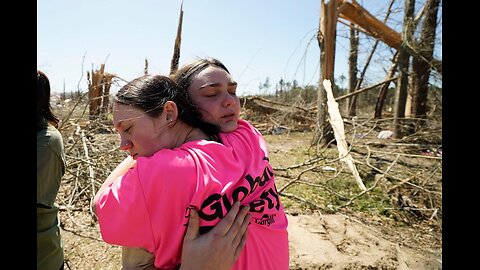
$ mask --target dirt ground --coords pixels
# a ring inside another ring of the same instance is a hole
[[[410,233],[416,233],[403,230],[395,229],[397,235],[391,235],[381,232],[386,229],[384,226],[366,225],[354,218],[340,215],[298,215],[289,217],[290,269],[402,269],[441,269],[441,253],[430,249],[425,246],[417,246],[421,243],[410,243],[412,239],[404,241],[399,241],[394,238],[406,237]]]
[[[344,211],[332,214],[319,211],[305,211],[300,209],[286,207],[289,223],[288,227],[290,246],[290,269],[302,270],[319,269],[442,269],[442,243],[441,228],[435,220],[429,220],[401,225],[386,217],[372,216],[361,213]],[[98,224],[91,218],[88,207],[60,211],[60,216],[65,253],[66,269],[120,269],[121,248],[104,243],[100,237]],[[287,137],[283,140],[270,141],[266,135],[271,155],[277,154],[282,155],[308,142],[308,136],[301,135],[294,139]]]
[[[441,269],[441,247],[436,247],[430,242],[423,243],[414,235],[423,234],[420,229],[397,228],[393,231],[378,221],[377,224],[368,224],[355,218],[338,214],[330,215],[323,215],[318,214],[288,214],[289,225],[288,229],[290,245],[290,269],[300,270],[325,269]],[[81,231],[76,224],[76,231],[67,229],[62,231],[66,260],[67,269],[120,269],[121,251],[119,247],[109,245],[102,241],[99,234],[98,225],[84,227]],[[66,227],[74,226],[67,219]],[[85,216],[85,221],[90,217]],[[81,219],[78,215],[75,219]]]

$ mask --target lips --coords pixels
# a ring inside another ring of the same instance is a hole
[[[223,120],[228,121],[232,121],[237,120],[237,118],[235,114],[233,112],[232,114],[224,115],[222,118]]]

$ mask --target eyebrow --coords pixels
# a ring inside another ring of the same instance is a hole
[[[131,118],[129,119],[125,119],[118,121],[115,125],[114,123],[114,127],[117,131],[120,127],[122,127],[124,122],[131,120]]]
[[[114,127],[117,131],[119,128],[122,124],[123,120],[120,121],[115,124],[114,122]]]
[[[200,87],[198,90],[202,90],[203,88],[210,87],[217,87],[221,86],[221,83],[214,83],[210,84],[206,84]],[[228,87],[235,86],[239,85],[238,84],[237,82],[233,81],[228,83]]]

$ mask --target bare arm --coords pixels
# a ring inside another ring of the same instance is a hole
[[[105,189],[116,179],[120,176],[124,175],[128,170],[131,167],[135,164],[135,160],[130,156],[128,156],[112,171],[100,188],[97,192],[92,202],[92,209],[95,214],[96,214],[96,210],[95,206],[97,201],[99,198],[100,194],[102,194]]]
[[[193,208],[190,212],[190,217],[183,244],[182,259],[180,270],[202,270],[206,269],[215,270],[227,270],[231,269],[234,263],[241,253],[245,245],[248,232],[247,228],[250,221],[250,214],[248,214],[249,206],[240,209],[240,203],[236,202],[225,217],[212,229],[207,233],[203,235],[199,235],[199,220],[198,213]]]

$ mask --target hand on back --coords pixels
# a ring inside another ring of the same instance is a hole
[[[186,234],[185,233],[182,255],[182,259],[181,270],[207,270],[226,270],[231,269],[234,263],[241,253],[245,244],[247,236],[247,230],[251,215],[248,212],[249,206],[240,209],[240,203],[236,202],[225,217],[213,228],[207,234],[199,235],[199,217],[197,212],[193,208],[190,212],[190,217]]]

